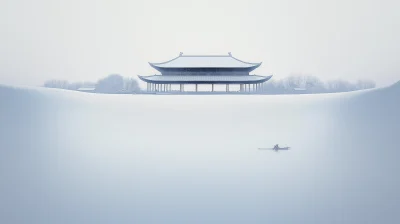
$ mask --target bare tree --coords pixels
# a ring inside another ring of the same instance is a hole
[[[376,86],[375,82],[370,80],[359,80],[356,84],[356,88],[360,90],[361,89],[366,89],[375,88]]]
[[[138,83],[136,79],[130,78],[125,78],[124,81],[124,92],[131,93],[135,92],[139,92],[140,88]]]
[[[124,80],[122,76],[117,74],[111,74],[111,75],[99,80],[96,85],[96,92],[103,93],[119,93],[123,92],[124,84]]]
[[[51,88],[57,88],[64,89],[68,89],[68,82],[64,80],[49,80],[44,83],[44,87]]]

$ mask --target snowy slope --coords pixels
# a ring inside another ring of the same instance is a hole
[[[400,102],[400,82],[387,88],[338,94],[271,96],[230,96],[102,95],[36,88],[17,88],[0,86],[0,223],[396,223],[400,222],[399,164]],[[276,144],[293,147],[290,151],[278,152],[257,150],[258,147],[270,147]]]

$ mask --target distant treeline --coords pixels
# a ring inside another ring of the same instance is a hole
[[[354,83],[348,81],[342,80],[332,80],[324,82],[314,76],[291,76],[283,79],[277,80],[271,79],[262,85],[261,91],[270,94],[290,94],[313,93],[325,93],[346,92],[365,89],[375,88],[376,85],[375,82],[368,80],[360,80]]]
[[[44,83],[44,87],[53,88],[65,89],[72,90],[80,90],[93,92],[100,93],[130,93],[139,92],[140,90],[139,86],[136,79],[130,78],[124,78],[123,76],[116,74],[112,74],[108,76],[95,82],[69,82],[65,80],[49,80]]]
[[[277,80],[272,79],[264,83],[258,91],[268,94],[291,94],[314,93],[325,93],[346,92],[358,90],[374,88],[376,85],[373,81],[365,80],[360,80],[354,83],[343,80],[333,80],[324,82],[314,76],[297,75]],[[51,80],[44,83],[44,87],[84,91],[100,93],[139,93],[141,90],[136,79],[130,78],[125,78],[122,76],[115,73],[95,82],[74,82],[70,83],[64,80]]]

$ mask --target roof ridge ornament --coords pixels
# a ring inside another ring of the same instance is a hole
[[[231,56],[232,56],[231,52],[228,52],[228,55]]]
[[[182,56],[183,54],[183,52],[180,52],[179,56]]]

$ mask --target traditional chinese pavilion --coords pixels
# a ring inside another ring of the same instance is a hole
[[[202,56],[200,55],[184,55],[181,52],[178,57],[168,61],[160,63],[149,63],[153,68],[159,71],[162,75],[142,76],[138,76],[141,80],[147,83],[147,91],[152,92],[169,92],[172,90],[171,85],[179,85],[179,92],[185,92],[184,87],[188,84],[195,85],[195,91],[198,92],[198,86],[205,84],[211,85],[211,91],[214,92],[214,85],[226,85],[226,92],[229,92],[229,85],[240,85],[239,92],[250,92],[260,90],[261,84],[269,80],[273,75],[267,76],[250,75],[250,72],[259,67],[262,63],[252,63],[243,61],[233,57],[231,53],[227,55]]]

